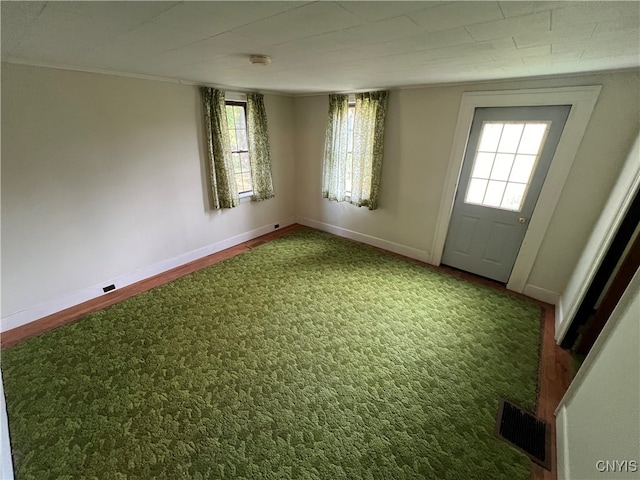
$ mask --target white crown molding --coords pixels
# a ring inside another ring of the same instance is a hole
[[[10,58],[2,61],[2,63],[47,68],[84,73],[97,74],[115,76],[151,81],[169,83],[188,86],[202,86],[240,93],[246,93],[259,92],[265,94],[277,96],[292,97],[293,95],[285,92],[259,89],[250,89],[227,85],[203,82],[197,82],[176,78],[139,74],[87,67],[65,65],[51,64],[44,62],[29,61]]]

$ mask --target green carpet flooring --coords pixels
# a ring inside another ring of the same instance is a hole
[[[528,458],[495,438],[493,432],[499,397],[505,397],[526,408],[535,407],[541,310],[535,304],[452,277],[356,243],[313,230],[305,230],[264,245],[3,351],[2,366],[17,479],[127,478],[252,479],[529,479]]]

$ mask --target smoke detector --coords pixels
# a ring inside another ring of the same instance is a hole
[[[253,54],[251,55],[250,55],[249,59],[252,64],[263,65],[267,65],[271,63],[271,58],[267,55]]]

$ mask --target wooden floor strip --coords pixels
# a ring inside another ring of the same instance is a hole
[[[123,300],[127,299],[163,284],[170,282],[188,274],[239,254],[268,242],[304,228],[300,225],[294,224],[235,246],[207,256],[127,286],[114,290],[94,299],[90,300],[8,331],[1,334],[0,341],[0,348],[9,347],[18,343],[79,319],[88,314],[98,311]]]
[[[86,315],[206,267],[307,227],[294,224],[170,270],[128,286],[117,289],[96,298],[3,333],[0,339],[0,345],[3,349],[61,326],[70,323]],[[533,463],[531,471],[531,480],[553,480],[557,478],[556,465],[555,410],[571,381],[571,358],[569,353],[556,344],[554,337],[555,331],[555,306],[538,301],[543,311],[539,376],[538,416],[552,424],[552,471],[548,471]],[[415,260],[409,259],[430,268],[438,270],[474,283],[497,289],[521,298],[530,298],[508,290],[502,284],[445,266],[437,267]]]

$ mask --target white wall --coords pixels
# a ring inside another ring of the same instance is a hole
[[[159,265],[166,267],[174,260],[186,261],[214,246],[225,246],[265,231],[276,223],[285,224],[293,220],[351,230],[360,239],[422,259],[429,257],[462,92],[602,83],[604,87],[527,284],[551,292],[562,292],[639,128],[639,76],[637,72],[556,79],[393,90],[389,101],[380,208],[374,212],[321,199],[322,154],[327,115],[327,95],[305,97],[265,96],[269,118],[276,198],[265,202],[243,204],[233,210],[213,211],[209,206],[200,101],[196,87],[136,79],[7,64],[2,65],[2,308],[3,328],[14,319],[43,316],[52,305],[67,306],[101,294],[101,287],[115,280],[143,278]]]
[[[128,78],[8,64],[2,64],[2,318],[29,310],[44,302],[53,302],[88,288],[230,238],[294,220],[293,189],[294,177],[292,98],[283,96],[265,96],[273,163],[274,199],[257,203],[245,203],[231,210],[213,211],[209,206],[200,96],[196,87]]]
[[[321,198],[322,157],[328,105],[327,95],[295,98],[296,130],[296,196],[299,200],[297,210],[298,220],[318,226],[324,224],[394,243],[397,247],[425,259],[430,255],[441,196],[461,98],[464,91],[520,89],[578,85],[604,85],[599,99],[527,283],[530,290],[541,289],[557,297],[564,288],[634,139],[640,124],[640,77],[637,71],[579,77],[409,89],[392,91],[389,99],[385,139],[385,151],[379,209],[373,212],[342,203],[331,202]]]
[[[640,271],[635,276],[579,371],[557,410],[558,454],[558,479],[569,479],[584,480],[589,479],[640,478]],[[607,467],[597,461],[635,461],[635,469],[620,464],[610,463],[606,472],[599,471]]]

